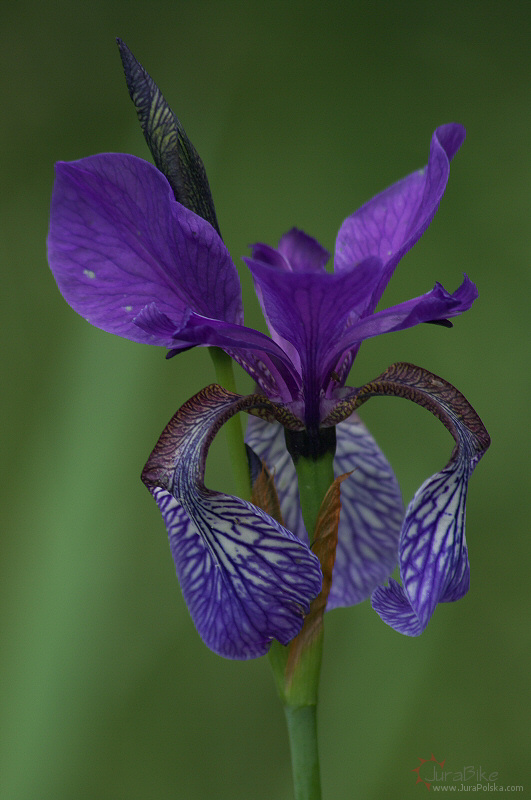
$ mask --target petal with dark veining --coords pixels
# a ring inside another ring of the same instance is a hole
[[[337,421],[371,397],[381,395],[395,396],[409,399],[424,407],[440,419],[453,436],[456,444],[446,467],[423,483],[407,507],[399,542],[399,563],[402,586],[391,579],[389,586],[379,586],[372,595],[372,605],[384,621],[401,633],[416,636],[424,630],[438,603],[457,600],[467,592],[469,584],[469,567],[465,531],[465,502],[470,475],[490,444],[490,438],[479,417],[463,395],[449,383],[424,369],[405,363],[396,363],[376,379],[353,393],[352,399],[336,407],[333,416]]]
[[[222,240],[209,223],[176,201],[167,180],[153,165],[133,156],[121,154],[102,154],[70,163],[58,162],[52,199],[48,249],[49,262],[61,292],[69,304],[89,322],[107,331],[135,341],[166,346],[166,338],[150,335],[134,323],[135,318],[152,302],[179,330],[190,311],[239,325],[243,320],[241,292],[237,271]]]
[[[157,502],[167,527],[171,548],[184,597],[198,631],[209,648],[228,658],[247,659],[265,654],[274,638],[285,644],[299,632],[310,604],[321,588],[321,573],[318,559],[296,536],[250,502],[206,489],[203,482],[206,454],[214,435],[224,422],[239,411],[270,404],[260,396],[240,397],[214,385],[205,389],[182,406],[167,426],[144,468],[142,478]]]

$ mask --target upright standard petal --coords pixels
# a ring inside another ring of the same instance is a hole
[[[448,179],[450,162],[465,138],[465,129],[457,124],[451,123],[437,128],[432,137],[428,165],[412,174],[380,193],[344,221],[337,236],[335,254],[335,271],[340,272],[351,270],[359,262],[371,255],[379,257],[382,262],[380,279],[372,296],[368,301],[363,313],[370,313],[375,309],[396,266],[405,253],[416,243],[433,219],[445,190]]]
[[[277,249],[261,243],[257,243],[252,246],[252,261],[263,263],[282,272],[309,273],[325,273],[325,266],[330,257],[329,253],[313,238],[297,228],[293,228],[282,236]],[[300,374],[301,368],[301,359],[295,346],[284,337],[277,332],[270,318],[265,304],[262,290],[259,281],[255,279],[255,290],[272,339],[283,349]]]
[[[424,407],[440,419],[453,436],[456,443],[449,462],[443,470],[430,478],[419,488],[406,511],[399,542],[399,562],[402,585],[391,579],[389,586],[377,588],[372,597],[372,605],[385,622],[403,634],[417,636],[424,630],[438,602],[456,601],[467,592],[469,584],[469,568],[465,532],[465,505],[469,477],[490,444],[490,438],[477,414],[464,397],[451,384],[425,370],[403,362],[393,365],[380,376],[360,389],[352,400],[336,407],[331,417],[338,419],[374,395],[392,395],[409,399]]]
[[[336,449],[334,471],[336,477],[350,473],[341,485],[341,506],[337,546],[331,590],[328,597],[327,610],[356,604],[366,599],[379,584],[388,579],[397,562],[399,537],[404,515],[404,508],[398,482],[386,458],[361,420],[355,414],[337,426]],[[296,471],[292,460],[287,450],[282,426],[251,416],[247,425],[246,442],[265,463],[274,479],[284,523],[305,543],[308,539],[301,512]]]
[[[229,322],[242,323],[243,317],[240,285],[236,269],[222,240],[209,223],[176,201],[165,177],[152,165],[136,157],[123,154],[102,154],[70,163],[58,162],[52,200],[48,250],[49,263],[63,296],[76,311],[97,327],[135,341],[167,346],[167,336],[147,332],[134,321],[148,305],[155,304],[155,312],[168,318],[178,331],[184,324],[190,311]]]
[[[208,647],[223,657],[241,659],[256,657],[265,654],[274,638],[286,645],[298,632],[311,602],[320,591],[322,578],[318,559],[296,536],[250,502],[206,489],[203,482],[206,454],[214,435],[224,422],[239,411],[257,407],[275,411],[265,398],[258,396],[240,397],[214,385],[205,389],[182,406],[166,428],[144,468],[142,479],[156,500],[167,527],[171,549],[184,597],[198,631]]]
[[[316,240],[297,228],[293,228],[282,236],[279,242],[278,251],[284,258],[287,262],[291,271],[296,272],[324,272],[326,264],[330,258],[330,253]]]

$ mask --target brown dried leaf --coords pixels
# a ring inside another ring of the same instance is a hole
[[[335,560],[338,537],[338,530],[341,505],[340,498],[340,483],[352,473],[348,472],[338,477],[330,487],[322,502],[317,520],[315,538],[311,549],[319,559],[323,576],[323,580],[321,592],[314,600],[306,617],[302,630],[291,642],[289,646],[289,654],[285,672],[286,684],[290,684],[302,654],[317,638],[322,629],[322,621],[332,581],[332,574]]]
[[[283,525],[283,521],[279,501],[274,482],[274,476],[270,474],[264,462],[262,462],[262,470],[252,487],[251,502],[266,512],[278,522]]]

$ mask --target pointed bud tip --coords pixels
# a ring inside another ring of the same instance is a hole
[[[121,57],[123,58],[124,51],[125,52],[130,52],[129,49],[123,40],[119,37],[115,37],[115,40],[120,52]]]

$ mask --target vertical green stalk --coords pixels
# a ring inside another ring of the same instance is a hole
[[[319,760],[317,744],[317,733],[316,704],[302,707],[284,706],[289,737],[295,794],[295,800],[321,800],[321,789]]]
[[[278,641],[273,642],[268,655],[275,679],[280,699],[283,703],[289,738],[295,800],[321,800],[321,792],[317,727],[317,711],[318,687],[321,663],[323,637],[322,630],[317,639],[304,651],[292,677],[288,675],[289,671],[288,664],[290,653],[290,646],[283,646]]]
[[[311,544],[315,534],[315,528],[318,515],[323,499],[334,480],[333,466],[334,452],[327,452],[318,459],[300,457],[294,461],[297,474],[302,515]]]
[[[274,641],[269,652],[269,657],[280,698],[284,706],[290,744],[295,800],[321,800],[321,791],[317,733],[317,711],[318,689],[322,656],[323,636],[322,622],[319,629],[306,626],[306,621],[312,626],[311,613],[307,618],[300,634],[286,647]],[[326,432],[314,448],[315,441],[309,445],[305,434],[287,437],[287,444],[294,461],[298,479],[302,513],[311,543],[315,537],[317,520],[323,499],[334,481],[333,462],[335,447],[335,437]]]
[[[226,432],[229,454],[233,472],[237,496],[248,501],[251,496],[251,489],[250,476],[240,416],[238,413],[223,425]],[[214,347],[209,347],[209,351],[214,364],[217,382],[224,388],[232,392],[237,393],[233,369],[232,359],[221,349]]]

